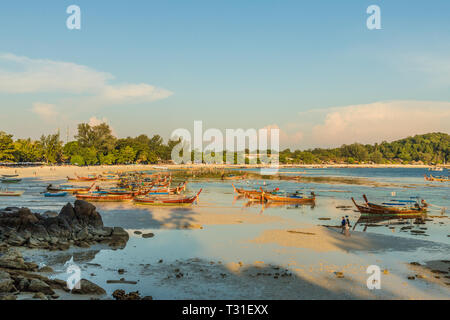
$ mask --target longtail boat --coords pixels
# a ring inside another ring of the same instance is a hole
[[[186,197],[173,195],[157,196],[136,197],[134,200],[135,204],[141,205],[164,206],[185,206],[193,204],[197,200],[199,196],[203,189],[199,189],[201,190],[195,195],[191,197]]]
[[[19,176],[18,174],[13,174],[9,175],[7,174],[3,174],[2,177],[5,178],[15,178]]]
[[[11,177],[3,177],[0,179],[2,183],[17,183],[21,181],[23,179]]]
[[[153,188],[148,191],[148,194],[153,195],[159,194],[163,195],[180,194],[181,192],[186,190],[187,182],[185,182],[174,188],[167,187],[169,188],[161,188],[153,189]]]
[[[283,196],[271,193],[267,193],[263,192],[263,196],[265,201],[281,202],[285,203],[306,204],[315,203],[316,196],[314,192],[311,193],[311,197],[310,198],[301,196],[300,194],[295,194]]]
[[[425,180],[428,181],[446,182],[449,182],[450,180],[450,178],[448,177],[433,177],[430,173],[430,177],[429,177],[426,175],[424,175]]]
[[[47,191],[50,192],[65,192],[74,193],[83,192],[87,192],[94,187],[95,183],[90,186],[78,186],[68,185],[54,186],[50,184],[47,188]]]
[[[68,181],[79,182],[89,182],[98,180],[98,177],[80,177],[77,175],[76,174],[76,178],[67,177]]]
[[[235,192],[236,193],[244,195],[260,195],[263,191],[259,190],[251,190],[239,189],[234,186],[234,184],[232,184],[233,188]],[[272,191],[264,191],[265,192],[275,192],[279,190],[279,188],[277,188]]]
[[[43,196],[48,197],[64,197],[68,195],[68,192],[47,192],[43,194],[45,195]]]
[[[76,197],[78,200],[82,200],[94,202],[121,202],[132,201],[134,197],[132,194],[123,195],[119,195],[101,194],[90,193],[88,194],[77,194]]]
[[[5,197],[12,197],[12,196],[16,197],[20,196],[25,192],[23,191],[12,191],[4,190],[0,190],[0,196]]]
[[[427,204],[423,199],[420,205],[417,201],[414,206],[409,206],[405,203],[395,202],[379,204],[375,204],[368,201],[367,196],[363,195],[365,201],[365,205],[358,205],[353,197],[352,200],[357,209],[362,213],[375,214],[415,214],[426,213],[427,209]]]

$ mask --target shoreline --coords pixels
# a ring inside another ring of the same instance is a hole
[[[0,175],[5,174],[17,174],[21,177],[60,177],[73,176],[75,173],[81,175],[91,173],[101,174],[108,171],[115,172],[120,171],[124,172],[129,171],[147,171],[154,170],[159,171],[182,170],[198,170],[202,169],[213,170],[224,170],[228,169],[233,170],[240,169],[244,170],[251,169],[258,169],[271,168],[270,166],[256,165],[228,165],[206,164],[174,165],[175,164],[161,165],[142,165],[137,164],[133,165],[105,165],[85,166],[81,167],[72,165],[48,165],[28,167],[0,167]],[[427,165],[380,164],[350,165],[332,164],[334,165],[279,165],[277,169],[316,169],[337,168],[348,169],[359,168],[364,169],[371,168],[380,169],[403,168],[427,169],[435,167]],[[450,166],[440,166],[443,168],[450,169]]]

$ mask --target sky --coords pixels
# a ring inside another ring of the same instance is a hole
[[[85,0],[31,1],[17,0],[1,3],[0,15],[0,130],[13,134],[16,138],[37,137],[60,130],[63,139],[74,136],[78,123],[108,123],[118,137],[159,134],[166,139],[178,128],[192,130],[195,120],[202,120],[204,128],[233,129],[280,128],[281,146],[293,148],[330,147],[356,142],[367,143],[390,141],[411,135],[429,132],[450,132],[450,2],[446,0],[421,1],[335,0],[302,1],[298,0],[177,0],[89,1]],[[381,12],[381,30],[369,30],[366,25],[368,6],[379,5]],[[68,30],[66,8],[77,4],[81,10],[81,30]]]

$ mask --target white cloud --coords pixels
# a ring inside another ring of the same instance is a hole
[[[72,63],[40,59],[33,59],[26,57],[21,57],[11,54],[2,54],[0,57],[0,92],[5,93],[17,94],[32,93],[60,93],[82,95],[84,99],[87,95],[89,102],[98,106],[120,103],[134,103],[149,102],[166,98],[172,95],[170,91],[147,84],[143,83],[139,84],[129,84],[115,85],[108,83],[115,78],[109,73],[101,72],[85,66]]]
[[[312,126],[305,135],[309,145],[314,146],[330,147],[357,142],[364,143],[371,143],[380,142],[384,140],[391,141],[413,135],[434,132],[450,132],[450,102],[422,101],[386,101],[360,105],[356,105],[327,109],[324,113],[324,117],[320,123]]]
[[[336,147],[357,142],[367,144],[379,143],[383,141],[392,141],[415,135],[436,132],[450,133],[450,102],[444,101],[406,101],[388,101],[321,109],[315,109],[299,112],[299,120],[282,125],[280,129],[280,138],[281,150],[285,147],[305,149],[319,147]]]
[[[48,121],[53,120],[55,120],[59,114],[55,109],[55,105],[37,102],[35,104],[34,102],[31,111],[36,114],[44,120]]]
[[[91,127],[100,125],[100,124],[104,123],[108,124],[111,130],[111,132],[113,136],[117,136],[117,135],[113,127],[109,124],[109,120],[108,119],[104,117],[100,119],[95,116],[94,116],[90,118],[88,123]]]
[[[280,128],[277,124],[273,124],[267,126],[262,129],[268,129],[268,139],[270,139],[271,131],[271,130],[275,129],[279,130],[280,148],[283,149],[283,146],[289,146],[298,145],[302,140],[304,134],[300,131],[296,131],[292,124],[287,124],[284,128]]]
[[[146,84],[142,83],[143,84],[132,84],[116,86],[108,86],[103,90],[102,95],[106,100],[117,102],[115,103],[122,102],[132,99],[144,102],[148,102],[156,100],[163,99],[171,95],[169,91]]]
[[[108,119],[104,117],[101,119],[100,119],[95,116],[94,116],[90,118],[88,123],[91,127],[93,126],[97,126],[103,123],[108,123]]]

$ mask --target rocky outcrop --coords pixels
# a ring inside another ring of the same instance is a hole
[[[67,250],[73,245],[85,248],[97,243],[108,244],[113,247],[124,248],[129,238],[128,233],[123,229],[119,227],[105,227],[100,214],[96,210],[95,206],[85,201],[77,200],[73,206],[69,203],[63,207],[59,214],[50,214],[47,212],[43,214],[33,213],[27,208],[10,207],[0,211],[0,241],[5,244],[17,247],[21,246],[31,248],[39,248],[53,250]]]
[[[65,281],[57,279],[51,279],[35,272],[40,272],[35,264],[25,262],[20,252],[13,248],[0,248],[0,300],[14,300],[19,293],[34,293],[33,298],[43,300],[55,299],[59,296],[55,294],[55,290],[62,290],[70,292]],[[71,291],[73,294],[100,295],[106,294],[105,290],[93,283],[85,279],[81,279],[80,284],[80,289],[74,289]]]
[[[20,252],[13,248],[6,249],[4,248],[0,248],[0,300],[10,299],[20,292],[35,293],[40,293],[40,295],[53,295],[55,289],[68,290],[65,282],[60,280],[53,280],[35,273],[38,269],[37,265],[33,263],[25,262]]]

